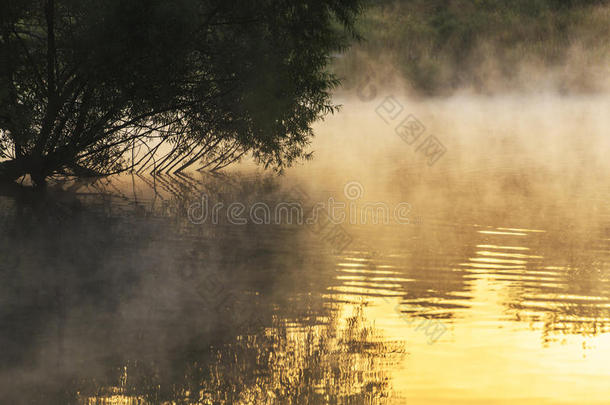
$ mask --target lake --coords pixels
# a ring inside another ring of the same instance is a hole
[[[57,184],[43,196],[31,193],[0,196],[0,404],[14,404],[607,404],[610,393],[610,174],[607,156],[610,100],[607,96],[563,97],[548,94],[497,97],[469,96],[411,101],[387,94],[368,101],[338,96],[342,111],[315,126],[314,157],[279,175],[263,171],[247,161],[218,174],[193,172],[175,175],[126,174],[96,181]]]

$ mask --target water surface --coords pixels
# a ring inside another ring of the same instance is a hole
[[[2,224],[0,231],[0,404],[44,404],[371,404],[608,403],[610,392],[610,228],[608,166],[605,161],[608,100],[540,98],[434,100],[405,105],[448,149],[432,167],[414,146],[406,144],[374,111],[382,99],[367,103],[348,100],[342,113],[317,126],[316,158],[279,176],[255,170],[247,162],[223,174],[131,175],[66,185],[44,197],[28,194],[0,197]],[[355,207],[358,220],[343,219],[327,225],[322,216],[309,225],[287,220],[234,224],[226,215],[229,204],[276,206],[284,202],[299,202],[307,209],[330,200]],[[408,203],[407,221],[361,219],[365,204],[383,204],[393,210],[402,203]],[[193,221],[188,212],[204,195],[210,203],[222,203],[217,221]]]

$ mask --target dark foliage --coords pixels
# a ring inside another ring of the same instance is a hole
[[[354,36],[353,25],[362,8],[362,0],[275,1],[269,0],[238,1],[233,0],[2,0],[0,18],[0,157],[0,179],[13,181],[29,173],[35,183],[42,184],[47,177],[55,175],[101,175],[129,169],[160,171],[179,171],[201,160],[208,169],[219,169],[249,152],[263,165],[281,168],[298,158],[307,156],[304,150],[312,134],[311,123],[334,109],[328,93],[338,82],[326,69],[330,53],[345,48]]]

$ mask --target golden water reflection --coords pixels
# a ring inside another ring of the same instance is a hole
[[[340,252],[303,226],[273,225],[190,224],[186,209],[204,193],[225,204],[284,201],[296,185],[305,189],[313,199],[341,198],[347,176],[307,171],[322,187],[295,172],[282,178],[247,171],[224,175],[130,176],[74,186],[72,192],[44,204],[3,198],[1,297],[2,346],[8,348],[0,358],[1,403],[100,404],[403,404],[608,403],[610,384],[610,219],[607,202],[610,193],[596,181],[576,183],[525,169],[490,167],[487,173],[464,170],[458,174],[411,167],[408,176],[401,165],[389,164],[365,195],[366,201],[409,201],[422,219],[421,223],[376,225],[343,224],[354,242]],[[549,177],[557,180],[557,188],[547,188]],[[591,179],[604,178],[603,173],[591,172]]]

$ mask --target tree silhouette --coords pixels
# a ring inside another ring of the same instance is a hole
[[[255,0],[246,2],[234,0],[109,0],[102,2],[91,0],[1,0],[0,20],[0,179],[10,182],[29,174],[35,184],[43,184],[50,175],[81,176],[104,175],[131,169],[170,172],[180,171],[201,160],[207,169],[219,169],[251,152],[259,163],[281,169],[295,159],[308,156],[304,149],[312,136],[311,123],[337,108],[330,102],[329,91],[338,84],[336,78],[325,70],[331,52],[344,49],[356,35],[353,29],[355,19],[362,10],[362,0],[281,1]]]

